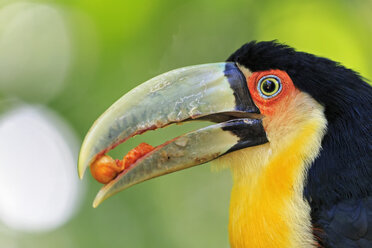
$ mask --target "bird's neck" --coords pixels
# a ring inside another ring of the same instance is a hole
[[[255,148],[248,153],[243,152],[234,156],[236,160],[232,171],[234,179],[234,184],[231,197],[229,231],[231,247],[235,248],[248,247],[263,247],[267,248],[274,247],[280,248],[303,247],[315,247],[312,231],[310,213],[310,207],[303,197],[303,191],[307,168],[318,153],[326,124],[325,120],[321,118],[314,118],[303,124],[303,126],[288,136],[282,139],[281,146],[273,147],[273,142]],[[262,160],[268,148],[272,152]],[[245,159],[244,156],[250,156],[250,159]],[[247,161],[256,161],[255,163]]]

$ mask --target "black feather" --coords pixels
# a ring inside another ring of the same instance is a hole
[[[297,88],[309,94],[325,107],[325,113],[328,123],[327,132],[322,141],[322,150],[309,169],[304,194],[312,209],[313,225],[324,230],[324,247],[372,247],[372,121],[372,87],[357,73],[331,60],[306,53],[296,51],[292,48],[274,41],[258,42],[253,41],[244,45],[228,58],[228,61],[236,62],[248,68],[252,71],[260,71],[272,69],[278,69],[286,71]],[[352,218],[356,210],[364,212],[357,218]],[[342,242],[355,245],[341,246]]]

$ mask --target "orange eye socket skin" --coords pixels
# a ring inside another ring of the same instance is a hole
[[[260,110],[261,114],[266,115],[272,115],[274,111],[276,106],[281,104],[277,104],[292,95],[296,90],[292,81],[288,74],[284,71],[276,69],[271,69],[273,70],[261,71],[252,73],[248,80],[248,86],[252,99],[256,105]],[[271,76],[280,79],[281,87],[280,91],[272,96],[265,96],[260,92],[259,87],[259,83],[264,79]]]

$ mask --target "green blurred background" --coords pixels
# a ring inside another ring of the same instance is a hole
[[[182,66],[223,61],[236,49],[246,42],[253,40],[278,40],[300,50],[331,58],[361,73],[364,77],[372,79],[372,0],[290,1],[262,0],[229,1],[205,0],[181,1],[169,0],[107,1],[91,0],[50,1],[0,1],[0,113],[6,113],[15,103],[44,106],[64,120],[70,126],[80,142],[95,119],[118,98],[137,85],[156,75]],[[229,171],[212,173],[208,164],[173,174],[138,185],[115,196],[96,209],[92,209],[92,201],[100,186],[88,174],[79,185],[81,202],[76,203],[74,214],[60,226],[42,231],[20,231],[4,224],[0,224],[0,247],[168,247],[228,247],[228,212],[231,181]],[[140,141],[157,144],[199,124],[195,124],[146,134],[120,146],[112,155],[121,156]]]

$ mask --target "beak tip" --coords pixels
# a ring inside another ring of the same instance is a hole
[[[78,175],[81,181],[83,179],[85,170],[85,166],[82,165],[84,164],[79,161],[78,164]]]
[[[79,170],[78,172],[78,175],[80,180],[82,180],[84,175],[82,172],[81,174]]]
[[[80,179],[83,179],[85,171],[89,167],[89,163],[86,162],[90,160],[88,160],[86,154],[84,152],[86,149],[85,150],[83,146],[80,151],[79,157],[78,160],[78,175]]]
[[[104,191],[103,193],[103,189],[101,189],[97,194],[94,200],[92,206],[94,207],[92,208],[97,208],[107,197],[106,198]]]

